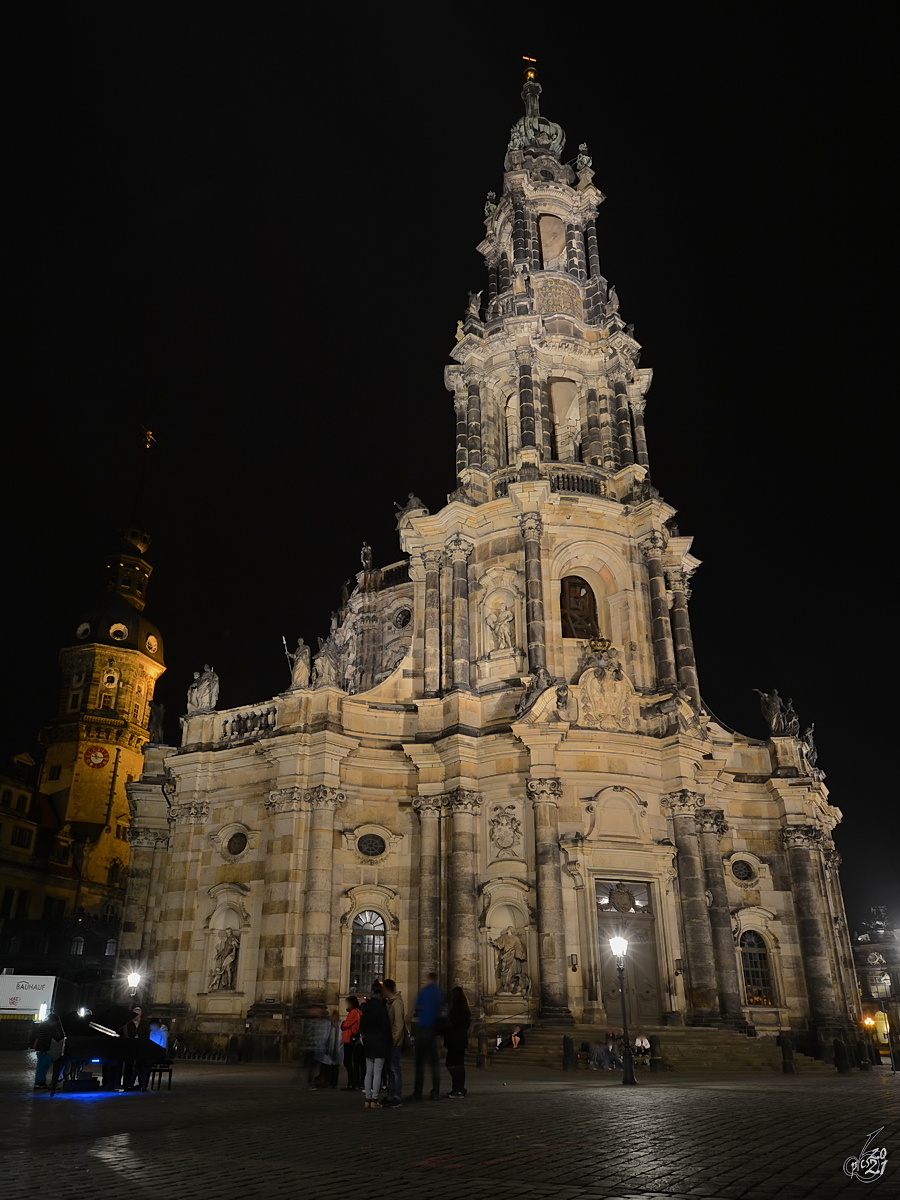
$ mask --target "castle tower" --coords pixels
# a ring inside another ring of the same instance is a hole
[[[101,602],[84,613],[73,629],[74,641],[60,651],[61,686],[56,713],[41,730],[40,740],[46,749],[39,788],[51,801],[61,828],[59,840],[64,852],[78,857],[79,885],[76,906],[88,910],[111,910],[121,915],[130,847],[129,836],[130,818],[125,785],[140,776],[143,765],[142,749],[150,736],[151,703],[156,682],[165,669],[160,631],[143,615],[151,567],[145,558],[150,538],[136,526],[125,530],[117,551],[107,560],[107,591]]]
[[[364,994],[378,976],[395,978],[408,998],[427,970],[464,989],[487,1029],[514,1020],[601,1025],[618,1021],[619,985],[608,938],[623,931],[630,942],[625,984],[632,1018],[645,1028],[686,1023],[755,1029],[770,1040],[787,1028],[821,1048],[859,1013],[832,834],[842,814],[830,804],[812,740],[774,694],[765,699],[773,736],[749,738],[722,726],[702,704],[688,614],[689,582],[699,563],[651,480],[644,414],[652,374],[600,266],[599,192],[585,145],[571,168],[563,159],[564,131],[540,112],[540,86],[530,69],[523,88],[524,114],[511,129],[500,195],[488,194],[482,243],[487,285],[470,299],[445,376],[455,406],[458,488],[434,515],[413,494],[396,519],[404,559],[378,569],[364,545],[360,571],[309,671],[299,646],[290,683],[270,701],[218,712],[212,691],[191,690],[180,747],[148,746],[143,777],[130,786],[133,851],[123,951],[147,966],[155,1008],[184,1020],[195,1044],[222,1045],[231,1034],[275,1040],[290,1058],[295,1019],[310,998],[332,1005],[349,992]]]

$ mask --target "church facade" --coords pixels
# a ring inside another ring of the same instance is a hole
[[[306,1002],[366,993],[376,977],[392,976],[408,997],[431,969],[445,986],[462,985],[486,1026],[511,1020],[618,1024],[619,988],[609,937],[628,937],[625,982],[631,1016],[638,1025],[713,1024],[770,1035],[789,1028],[824,1043],[858,1018],[859,1004],[832,837],[841,813],[830,803],[811,740],[775,693],[763,698],[772,736],[747,738],[720,725],[702,703],[689,620],[690,579],[699,564],[650,478],[644,415],[652,374],[600,266],[597,215],[602,201],[584,145],[573,168],[562,160],[563,130],[539,112],[540,85],[529,71],[523,91],[525,113],[511,130],[502,191],[485,205],[487,286],[470,299],[445,376],[455,407],[458,488],[434,515],[413,494],[397,519],[402,559],[378,569],[364,545],[361,571],[314,660],[298,645],[290,688],[265,703],[219,712],[212,668],[194,678],[179,747],[149,744],[141,778],[130,784],[131,860],[120,961],[144,971],[154,1010],[177,1018],[196,1044],[218,1044],[251,1026],[290,1054],[295,1020]]]

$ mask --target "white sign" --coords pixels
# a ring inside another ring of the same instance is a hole
[[[47,1011],[51,1008],[56,977],[48,976],[14,975],[0,974],[0,1012],[9,1013],[20,1012],[24,1015],[30,1015],[39,1011],[42,1004],[47,1005]]]

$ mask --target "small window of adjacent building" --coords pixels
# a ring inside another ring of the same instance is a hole
[[[69,844],[65,843],[59,843],[54,847],[53,854],[53,860],[64,865],[69,862],[70,850]]]
[[[48,895],[44,900],[42,919],[54,921],[63,919],[65,915],[65,898]]]
[[[48,778],[51,781],[59,780],[61,776],[61,765],[52,765],[49,770]]]
[[[69,711],[75,711],[79,709],[81,702],[81,692],[71,693],[69,700]]]
[[[591,588],[584,579],[576,576],[569,576],[562,579],[560,601],[562,636],[566,638],[595,638],[600,636],[598,621],[596,600]]]
[[[137,722],[139,715],[139,704],[133,704],[132,711],[132,719]]]
[[[12,803],[12,793],[10,789],[5,789],[0,796],[0,802],[4,806],[11,807]]]
[[[740,937],[740,949],[747,1004],[751,1005],[770,1006],[775,1004],[775,999],[768,958],[768,953],[765,941],[761,934],[755,931],[746,931]]]
[[[117,949],[117,941],[115,938],[107,939],[105,950],[105,956],[110,957],[115,956]]]
[[[891,996],[891,979],[890,974],[877,972],[869,975],[869,988],[870,996],[874,999],[889,999]]]
[[[112,697],[108,694],[104,693],[101,697],[101,708],[112,708]]]
[[[11,840],[11,845],[25,849],[31,849],[33,838],[33,831],[25,827],[19,826],[14,826],[12,831]]]
[[[83,955],[84,949],[84,937],[78,936],[71,940],[69,948],[69,953],[72,955]]]
[[[26,812],[28,809],[28,796],[24,794],[18,794],[16,802],[16,809],[20,812]]]

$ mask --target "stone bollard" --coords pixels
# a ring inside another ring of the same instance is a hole
[[[649,1068],[651,1072],[663,1072],[665,1068],[662,1057],[660,1040],[658,1035],[651,1034],[649,1037],[650,1047],[650,1059]]]
[[[240,1062],[241,1056],[239,1039],[235,1036],[231,1036],[228,1042],[226,1056],[227,1064],[234,1065]]]
[[[787,1034],[782,1032],[778,1036],[775,1043],[780,1046],[782,1051],[782,1071],[786,1074],[797,1074],[797,1067],[793,1057],[793,1046],[790,1038]]]
[[[852,1070],[846,1045],[841,1038],[835,1038],[833,1041],[834,1060],[837,1071],[843,1074],[851,1073]]]
[[[477,1049],[476,1068],[486,1068],[489,1064],[490,1060],[489,1055],[489,1040],[486,1034],[479,1034],[477,1042]]]
[[[577,1061],[574,1048],[574,1042],[572,1037],[567,1035],[563,1037],[563,1071],[577,1071]]]
[[[871,1062],[869,1054],[869,1047],[865,1039],[860,1036],[857,1040],[857,1056],[859,1069],[863,1070],[867,1070],[871,1069]]]

